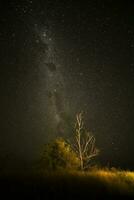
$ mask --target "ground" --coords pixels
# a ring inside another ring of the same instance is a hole
[[[112,199],[113,197],[117,197],[134,198],[134,172],[126,171],[118,171],[114,169],[112,170],[96,170],[88,172],[79,172],[75,171],[65,172],[57,172],[34,174],[15,176],[7,176],[1,177],[0,182],[1,186],[0,187],[2,197],[4,194],[4,199],[14,198],[15,199],[74,199],[78,198],[85,199],[96,199],[105,198]]]

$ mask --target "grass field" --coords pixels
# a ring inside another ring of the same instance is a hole
[[[66,172],[44,173],[27,175],[13,176],[1,177],[0,182],[1,190],[1,194],[3,194],[5,198],[2,199],[9,199],[7,195],[15,199],[52,199],[50,198],[57,199],[74,199],[78,198],[85,199],[83,198],[89,199],[93,199],[108,198],[119,197],[134,198],[134,172],[127,171],[107,170],[94,170],[90,172],[78,172],[76,171]]]

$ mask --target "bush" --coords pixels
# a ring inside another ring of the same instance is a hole
[[[58,138],[48,144],[45,145],[41,161],[41,165],[43,170],[50,170],[69,169],[77,169],[79,166],[79,160],[77,156],[73,150],[72,149],[70,145],[62,138]]]

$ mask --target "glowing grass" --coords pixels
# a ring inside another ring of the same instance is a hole
[[[112,200],[114,196],[118,197],[123,196],[127,197],[129,196],[134,197],[134,172],[129,171],[109,170],[105,169],[97,170],[98,169],[87,172],[73,171],[57,171],[33,173],[24,176],[24,175],[17,177],[6,177],[8,178],[1,181],[1,187],[5,186],[4,187],[5,191],[10,187],[10,191],[14,190],[20,193],[27,195],[28,192],[31,197],[41,197],[51,199],[50,197],[56,199],[60,197],[62,199],[66,198],[71,199],[76,199],[78,198],[85,199],[88,195],[89,199],[97,199],[101,197],[107,197],[108,200],[112,195]]]
[[[88,192],[91,188],[94,192],[98,192],[99,194],[104,193],[112,195],[134,195],[134,172],[126,171],[121,171],[113,170],[115,171],[105,170],[94,170],[90,172],[89,172],[69,171],[71,172],[58,172],[47,175],[48,179],[47,177],[48,180],[54,179],[60,183],[61,182],[64,180],[65,187],[70,188],[68,187],[76,188],[80,191],[82,192],[83,190]],[[43,176],[46,177],[46,175]]]

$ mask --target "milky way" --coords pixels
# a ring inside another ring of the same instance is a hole
[[[60,65],[58,61],[58,57],[56,53],[56,45],[53,38],[51,33],[50,30],[40,27],[36,25],[35,29],[40,39],[40,42],[46,45],[46,49],[44,55],[43,52],[39,52],[42,54],[40,64],[40,71],[43,72],[44,76],[44,90],[46,97],[44,103],[45,105],[46,103],[46,120],[48,131],[49,136],[47,137],[51,138],[55,136],[62,136],[68,134],[67,132],[69,128],[66,120],[68,115],[69,118],[69,109],[68,102],[66,98],[66,89],[65,84],[64,75],[61,70],[62,66]]]

